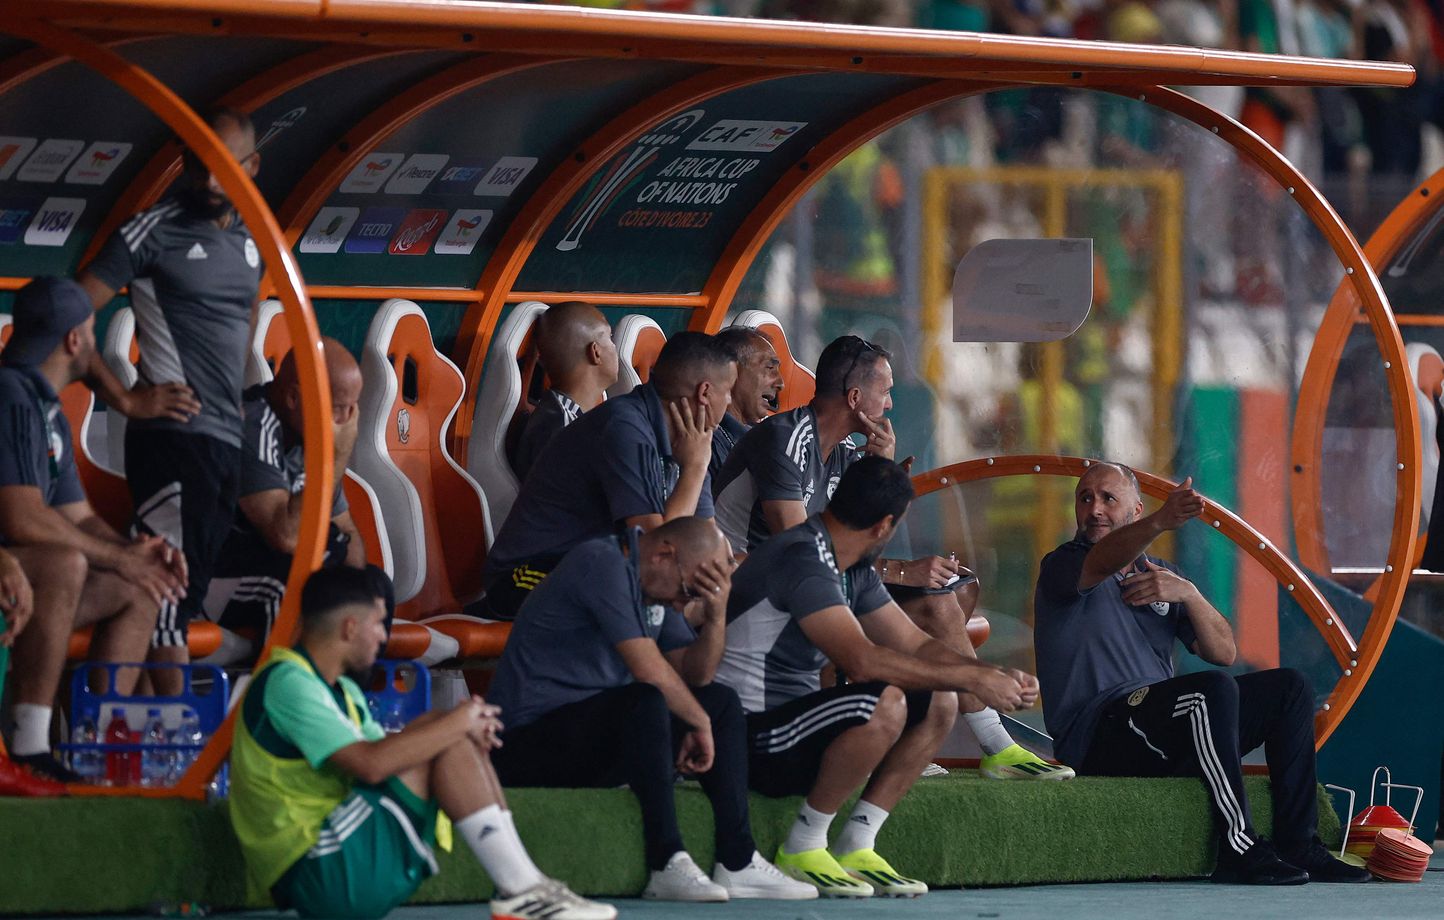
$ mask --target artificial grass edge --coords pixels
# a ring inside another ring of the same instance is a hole
[[[879,849],[903,871],[936,888],[1199,877],[1211,870],[1215,846],[1206,793],[1198,780],[1082,778],[1066,782],[1003,782],[983,780],[970,772],[919,782],[880,832]],[[224,806],[172,800],[73,797],[69,800],[0,799],[0,859],[10,883],[0,887],[0,914],[93,913],[139,910],[158,903],[193,901],[219,910],[263,906],[246,902],[242,858]],[[507,792],[521,834],[538,865],[582,893],[597,896],[635,896],[645,882],[640,813],[628,790],[512,789]],[[421,886],[412,903],[473,902],[490,897],[492,883],[460,842],[450,853],[438,853],[442,872]],[[678,813],[686,845],[701,866],[710,867],[713,857],[711,810],[702,793],[690,783],[677,789]],[[770,857],[787,831],[799,800],[752,796],[752,827],[760,852]],[[1257,829],[1268,834],[1273,815],[1266,777],[1245,779]],[[1336,845],[1342,827],[1320,787],[1320,836]]]

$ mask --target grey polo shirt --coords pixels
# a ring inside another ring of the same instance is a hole
[[[680,466],[672,456],[664,407],[653,385],[643,384],[624,396],[608,400],[553,436],[526,481],[485,562],[487,581],[527,561],[563,554],[585,540],[613,533],[629,516],[661,514],[680,477]],[[695,514],[712,517],[710,482],[704,481]]]
[[[645,604],[640,585],[637,542],[640,531],[634,528],[624,536],[607,536],[586,541],[572,549],[553,572],[532,591],[514,625],[488,694],[488,701],[501,706],[503,723],[510,728],[522,727],[560,707],[584,700],[602,691],[628,685],[634,678],[615,646],[624,641],[645,637],[655,640],[664,653],[690,644],[697,637],[680,613],[670,608]]]
[[[1111,576],[1083,593],[1077,587],[1085,558],[1093,544],[1079,537],[1050,552],[1042,561],[1034,600],[1035,622],[1034,643],[1046,724],[1053,735],[1057,757],[1065,763],[1083,764],[1100,713],[1111,702],[1139,688],[1174,677],[1173,653],[1175,640],[1192,649],[1197,637],[1182,603],[1132,606],[1122,600],[1121,576]],[[1164,560],[1148,557],[1154,563],[1177,573],[1177,568]]]
[[[39,489],[46,504],[52,508],[85,500],[73,451],[71,430],[56,394],[47,379],[35,368],[0,367],[0,486],[32,486]],[[0,545],[6,541],[0,533]]]
[[[243,401],[244,422],[242,463],[238,496],[242,498],[267,491],[283,490],[291,496],[300,493],[306,486],[304,447],[300,435],[287,429],[273,410],[267,398],[272,382],[252,387],[245,391]],[[342,489],[337,489],[333,499],[331,514],[333,518],[345,512],[348,506]],[[238,513],[238,529],[249,529],[249,523]]]
[[[726,647],[715,679],[737,692],[747,713],[765,711],[820,689],[820,672],[828,659],[804,633],[800,623],[809,615],[839,604],[864,617],[892,602],[873,566],[861,562],[842,572],[838,570],[830,538],[820,517],[816,516],[773,537],[749,554],[733,575],[727,615]]]
[[[238,217],[223,231],[211,220],[190,216],[177,202],[170,199],[132,217],[108,240],[87,270],[116,290],[128,284],[137,327],[141,380],[148,384],[183,382],[192,388],[203,409],[187,423],[168,419],[132,420],[131,428],[175,430],[207,435],[237,447],[241,444],[242,423],[241,402],[251,314],[264,268],[256,244]]]
[[[809,516],[824,509],[846,468],[860,456],[849,438],[830,446],[831,454],[825,457],[816,437],[816,417],[809,405],[790,411],[772,415],[747,431],[731,452],[714,484],[717,522],[736,552],[749,552],[771,536],[761,505],[766,500],[802,501]]]

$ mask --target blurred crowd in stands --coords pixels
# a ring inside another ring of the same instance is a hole
[[[1444,124],[1440,74],[1444,51],[1444,2],[1437,0],[1050,0],[572,0],[579,6],[985,32],[1058,38],[1181,45],[1243,51],[1406,63],[1417,68],[1417,84],[1407,89],[1266,88],[1262,89],[1205,88],[1199,91],[1216,108],[1238,118],[1283,150],[1312,177],[1348,173],[1417,176],[1426,158],[1426,127]],[[1032,95],[1037,116],[1020,125],[1007,111],[992,111],[994,156],[999,159],[1021,147],[1039,157],[1069,140],[1061,104],[1041,89]],[[1126,161],[1131,151],[1118,151]]]

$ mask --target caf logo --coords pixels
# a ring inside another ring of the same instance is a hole
[[[408,409],[404,408],[399,410],[397,417],[397,434],[399,442],[405,445],[409,440],[410,428],[411,424],[410,413]]]

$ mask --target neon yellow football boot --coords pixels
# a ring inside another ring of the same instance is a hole
[[[875,893],[872,885],[854,877],[838,863],[837,859],[824,847],[792,854],[779,847],[774,863],[777,868],[790,877],[815,886],[822,897],[846,898],[869,898]]]
[[[1003,780],[1067,780],[1075,777],[1075,770],[1064,765],[1051,764],[1016,743],[996,754],[984,756],[980,764],[980,771],[984,777]]]
[[[854,851],[837,857],[837,863],[851,876],[872,886],[875,897],[914,898],[926,894],[929,889],[924,882],[902,876],[883,858],[874,849],[868,848]]]

